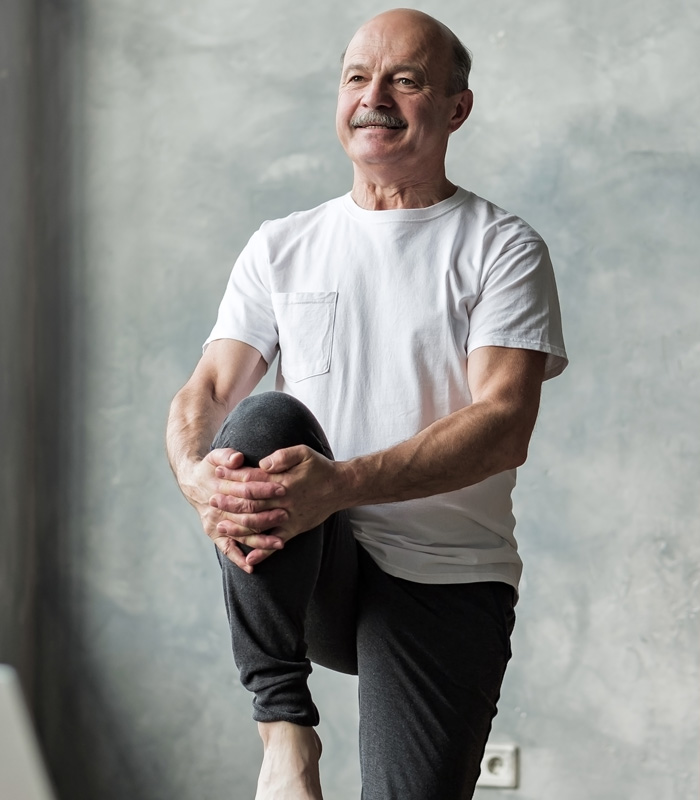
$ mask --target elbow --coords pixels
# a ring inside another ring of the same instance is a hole
[[[507,438],[508,444],[507,448],[510,464],[509,469],[515,469],[524,465],[528,457],[530,441],[534,430],[537,413],[537,408],[533,412],[524,416],[520,415],[513,419],[510,426],[510,434]]]
[[[528,448],[527,443],[513,453],[512,465],[511,469],[516,469],[523,466],[527,460],[528,452]]]
[[[504,459],[507,463],[506,470],[515,469],[523,466],[527,460],[529,448],[530,434],[523,436],[521,432],[512,436],[510,440],[509,445],[504,453]]]

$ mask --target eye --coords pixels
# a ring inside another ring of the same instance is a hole
[[[359,75],[352,75],[348,78],[348,82],[352,83],[355,82],[355,83],[359,82],[363,80],[363,76]]]
[[[397,79],[398,83],[403,86],[416,86],[415,81],[409,78],[405,77],[401,77]]]

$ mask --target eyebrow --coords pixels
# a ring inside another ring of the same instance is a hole
[[[406,63],[398,63],[400,64],[390,65],[388,71],[391,75],[400,72],[408,72],[416,76],[420,82],[425,82],[426,78],[424,70],[416,64]],[[342,75],[346,75],[349,71],[363,71],[367,72],[371,71],[367,65],[358,62],[349,64],[342,70]]]

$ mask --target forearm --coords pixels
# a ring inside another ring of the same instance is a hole
[[[201,460],[209,451],[212,441],[228,412],[226,403],[187,385],[177,393],[171,404],[167,423],[166,442],[168,456],[171,467],[176,475],[191,462]]]
[[[170,408],[166,436],[166,445],[169,462],[180,487],[187,498],[191,500],[195,490],[191,480],[191,471],[209,452],[213,438],[228,413],[227,405],[209,394],[186,385],[174,398]],[[205,497],[198,500],[204,501]]]
[[[471,405],[437,421],[413,437],[388,449],[344,462],[340,495],[343,507],[403,501],[452,491],[472,485],[500,472],[520,466],[524,462],[536,412],[525,417],[506,406],[485,402]]]
[[[188,500],[203,503],[208,501],[194,475],[197,465],[206,457],[215,436],[230,410],[253,390],[265,372],[267,366],[258,351],[242,342],[234,340],[217,340],[210,344],[189,381],[177,394],[171,404],[166,433],[166,444],[169,461],[179,485]]]
[[[520,466],[526,459],[529,442],[537,416],[546,357],[543,352],[484,346],[474,351],[468,358],[467,376],[473,403],[438,420],[408,440],[386,450],[345,462],[341,492],[343,507],[401,501],[445,493],[472,485],[500,472]]]

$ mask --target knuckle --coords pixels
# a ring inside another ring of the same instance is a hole
[[[202,522],[203,526],[207,531],[215,529],[218,521],[217,517],[212,510],[205,512],[202,516]]]
[[[247,503],[239,498],[231,498],[228,503],[227,511],[233,514],[239,515],[247,513]]]
[[[224,537],[220,537],[215,539],[215,544],[221,553],[228,556],[231,547],[230,540]]]
[[[250,499],[252,490],[248,483],[242,482],[238,488],[238,494],[240,498],[245,499]]]
[[[256,532],[256,528],[254,526],[254,520],[250,515],[246,514],[242,514],[239,521],[242,528],[243,534],[249,534],[252,532]]]
[[[231,540],[225,538],[221,540],[220,549],[224,554],[228,556],[231,552],[232,548]]]
[[[232,534],[238,538],[246,538],[250,536],[254,531],[248,525],[245,518],[239,516],[235,525],[232,530]]]

